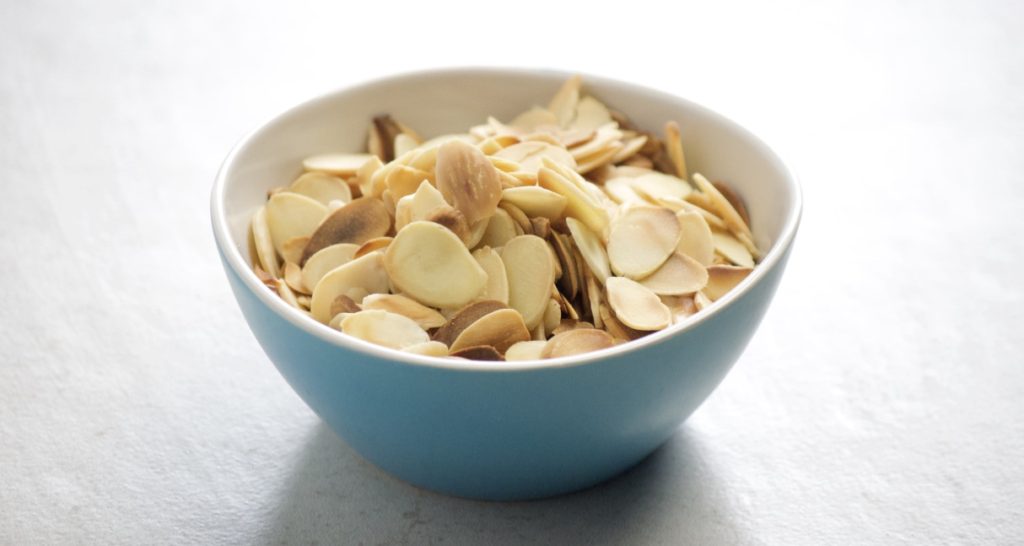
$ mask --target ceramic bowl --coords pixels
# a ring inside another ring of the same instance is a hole
[[[569,75],[550,71],[499,69],[451,69],[404,74],[338,90],[295,106],[254,130],[229,153],[216,179],[212,194],[212,222],[217,245],[231,287],[250,328],[271,361],[301,398],[358,453],[389,473],[418,486],[457,496],[501,500],[540,498],[580,489],[610,478],[637,463],[666,441],[722,380],[752,337],[779,283],[799,221],[801,200],[796,178],[778,156],[753,134],[726,118],[682,98],[629,83],[584,75],[585,90],[630,116],[640,127],[659,132],[667,119],[678,120],[690,169],[731,183],[747,201],[758,245],[767,251],[762,262],[740,285],[691,320],[629,343],[595,353],[546,361],[484,362],[434,358],[403,353],[350,338],[292,309],[261,284],[248,265],[247,232],[252,212],[265,201],[267,189],[289,183],[299,172],[301,159],[319,152],[362,150],[370,116],[388,112],[426,137],[465,130],[492,115],[506,121],[532,104],[544,104]]]

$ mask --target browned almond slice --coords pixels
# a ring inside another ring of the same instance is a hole
[[[465,243],[470,236],[470,227],[463,214],[458,210],[450,206],[446,205],[443,207],[436,209],[426,217],[426,221],[433,222],[443,226],[449,230]]]
[[[531,333],[531,340],[534,340],[538,341],[547,339],[547,337],[544,329],[543,324],[538,324],[536,328],[535,327]]]
[[[361,310],[361,308],[353,299],[346,295],[342,294],[335,298],[330,307],[330,316],[335,317],[340,313],[345,313],[349,314],[357,312]]]
[[[353,257],[357,258],[374,251],[384,249],[392,242],[393,238],[384,236],[386,237],[377,237],[369,240],[362,244],[354,253]]]
[[[702,264],[689,256],[676,252],[670,256],[660,268],[650,275],[638,282],[658,295],[677,295],[690,294],[704,288],[708,280],[708,272]]]
[[[254,215],[252,221],[252,230],[253,242],[256,252],[255,257],[262,266],[263,270],[268,273],[271,277],[275,278],[280,276],[276,252],[273,241],[267,221],[265,206],[261,206]]]
[[[409,346],[402,349],[405,352],[427,356],[441,357],[445,357],[449,355],[448,347],[444,344],[436,341],[430,341]]]
[[[548,106],[548,110],[553,113],[557,120],[559,125],[563,127],[569,127],[575,116],[578,103],[582,79],[580,75],[574,75],[567,80],[553,97]]]
[[[328,206],[332,201],[350,202],[352,198],[351,191],[347,183],[341,178],[323,173],[315,172],[309,172],[303,174],[292,183],[288,190],[314,199]]]
[[[527,141],[509,146],[496,153],[493,157],[514,162],[520,167],[507,172],[512,172],[518,170],[535,173],[542,165],[542,158],[546,157],[554,161],[572,168],[576,168],[576,162],[573,157],[565,148],[544,142],[532,141]]]
[[[494,347],[486,346],[476,346],[474,347],[467,347],[457,351],[452,351],[449,356],[453,357],[473,360],[486,361],[503,361],[504,359],[501,354]]]
[[[752,255],[743,243],[736,239],[732,234],[720,232],[713,232],[712,237],[714,244],[715,250],[734,264],[740,266],[750,268],[754,267],[754,261]]]
[[[551,222],[548,218],[541,216],[531,217],[530,220],[533,234],[542,238],[547,239],[551,231]]]
[[[303,160],[303,166],[306,171],[321,172],[333,175],[345,177],[355,175],[360,168],[373,157],[369,154],[330,153],[311,156]]]
[[[616,344],[614,340],[606,331],[594,329],[574,329],[556,335],[549,340],[541,352],[542,358],[556,358],[581,354],[612,347]]]
[[[285,241],[282,246],[281,253],[285,262],[290,262],[296,264],[300,262],[303,252],[311,238],[309,235],[305,236],[294,237]]]
[[[597,234],[604,234],[609,224],[608,212],[594,196],[566,177],[552,169],[545,166],[538,171],[538,181],[540,186],[564,196],[567,200],[565,216],[576,218]],[[595,191],[601,193],[600,189],[595,187]],[[582,183],[592,185],[584,180]]]
[[[507,308],[502,302],[491,300],[479,300],[463,307],[454,313],[443,326],[442,326],[433,334],[432,339],[450,346],[461,333],[474,322],[495,311]]]
[[[714,255],[714,243],[711,230],[706,221],[699,213],[693,212],[681,211],[676,214],[681,230],[681,236],[676,251],[692,258],[704,266],[710,265]]]
[[[271,276],[265,271],[262,268],[259,264],[254,264],[253,267],[254,272],[260,281],[262,283],[276,290],[276,285],[277,279]]]
[[[628,327],[643,331],[661,330],[669,325],[672,317],[671,313],[654,292],[633,280],[623,277],[610,277],[606,282],[607,295],[609,303],[617,318]]]
[[[266,218],[268,227],[274,246],[278,253],[282,253],[284,243],[293,237],[308,236],[313,233],[327,214],[327,208],[319,202],[306,196],[290,192],[281,192],[272,196],[266,203]]]
[[[434,177],[429,172],[403,165],[400,165],[390,170],[385,179],[385,185],[392,195],[396,200],[416,192],[422,182],[429,180]]]
[[[602,305],[599,310],[599,314],[607,332],[617,340],[626,341],[634,340],[644,336],[647,333],[633,329],[625,325],[615,317],[608,305]]]
[[[493,216],[488,220],[488,224],[480,243],[494,248],[498,248],[502,246],[517,235],[516,224],[507,211],[499,207]]]
[[[313,288],[311,310],[313,317],[320,322],[326,323],[331,319],[330,310],[332,304],[339,295],[346,295],[357,301],[362,299],[366,293],[383,293],[388,291],[388,277],[384,267],[381,252],[374,252],[348,262],[332,270],[323,276]]]
[[[560,333],[577,329],[593,329],[594,325],[589,322],[568,318],[562,318],[558,326],[551,332],[554,336]]]
[[[371,239],[385,235],[391,227],[391,218],[385,206],[380,200],[365,197],[356,199],[327,217],[312,234],[310,241],[303,253],[300,265],[304,265],[305,261],[314,254],[325,247],[340,243],[362,244]]]
[[[310,290],[306,288],[302,280],[301,269],[298,265],[293,262],[286,262],[284,268],[284,280],[294,292],[296,292],[307,295],[310,294]]]
[[[308,259],[302,269],[302,279],[305,287],[314,287],[326,273],[352,260],[359,246],[351,243],[340,243],[323,248]]]
[[[605,279],[612,275],[609,265],[609,259],[604,247],[597,235],[582,222],[570,217],[565,220],[576,246],[583,257],[586,264],[599,282],[603,284]]]
[[[497,170],[480,150],[475,147],[458,140],[452,140],[440,146],[437,156],[435,177],[438,189],[449,203],[463,213],[470,224],[493,215],[501,196],[501,186]]]
[[[606,106],[598,100],[591,96],[586,96],[579,99],[577,106],[575,119],[572,124],[573,129],[584,131],[591,131],[613,122],[610,114]]]
[[[487,276],[458,237],[443,226],[432,222],[414,222],[405,226],[396,236],[386,250],[384,263],[392,283],[404,293],[422,303],[435,307],[456,307],[465,304],[481,293],[486,284]]]
[[[412,320],[402,315],[381,310],[363,310],[349,315],[342,320],[340,324],[341,331],[354,337],[379,345],[396,349],[400,349],[430,341],[426,332]]]
[[[632,188],[639,194],[654,202],[664,198],[682,199],[692,192],[691,186],[685,181],[674,176],[656,172],[652,172],[632,179],[631,184]]]
[[[530,109],[520,114],[509,123],[510,126],[521,131],[532,131],[539,126],[554,125],[558,125],[558,118],[548,109],[535,106]]]
[[[424,329],[438,328],[445,324],[446,320],[439,312],[402,295],[394,294],[371,294],[362,299],[362,309],[377,309],[399,314],[411,319]]]
[[[370,196],[379,195],[379,192],[373,187],[373,183],[376,172],[382,168],[383,164],[377,156],[374,156],[361,166],[358,170],[355,176],[355,184],[359,189],[361,194],[365,196]],[[379,191],[383,192],[383,178],[380,179],[381,186]]]
[[[516,343],[509,347],[505,352],[505,360],[511,361],[540,360],[542,351],[547,342],[530,340]]]
[[[689,178],[686,165],[685,156],[681,140],[681,134],[679,125],[674,121],[668,121],[665,126],[665,145],[667,154],[677,176],[684,180]]]
[[[550,291],[555,279],[555,271],[547,245],[544,240],[532,235],[522,235],[511,240],[502,248],[501,257],[505,265],[509,288],[509,305],[521,313],[528,329],[532,330],[540,324],[550,296]]]
[[[507,305],[509,296],[507,276],[504,264],[501,259],[498,253],[494,251],[488,246],[483,246],[472,253],[473,256],[487,275],[487,282],[484,290],[479,297],[486,300],[495,300]]]
[[[702,291],[711,301],[715,301],[732,289],[750,274],[752,268],[748,267],[744,267],[721,265],[713,265],[708,268],[708,273],[709,277],[707,285]]]
[[[500,353],[504,353],[513,343],[530,340],[530,332],[526,327],[520,314],[515,309],[501,309],[490,313],[478,319],[463,330],[451,345],[451,351],[456,352],[464,348],[482,345],[492,346]]]
[[[572,249],[568,236],[556,232],[552,232],[548,239],[555,253],[557,259],[563,271],[563,275],[559,279],[559,287],[571,298],[575,298],[580,289],[581,273],[577,268]]]
[[[635,279],[644,278],[657,270],[675,250],[679,241],[681,229],[675,214],[666,208],[643,205],[633,205],[622,209],[611,225],[607,248],[609,262],[613,271],[620,275]]]
[[[567,199],[563,195],[538,186],[524,186],[502,190],[502,200],[512,204],[519,208],[529,217],[544,217],[550,219],[556,219],[560,218],[567,205]]]
[[[731,231],[738,234],[743,234],[752,239],[752,233],[740,214],[736,210],[721,192],[703,176],[699,173],[694,173],[693,179],[699,189],[706,194],[710,201],[714,211],[721,217]]]

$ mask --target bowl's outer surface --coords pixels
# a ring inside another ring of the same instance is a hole
[[[507,500],[544,497],[589,486],[627,469],[663,443],[718,385],[755,332],[781,277],[799,217],[799,193],[791,173],[763,143],[730,121],[682,99],[613,81],[587,77],[584,85],[612,107],[628,113],[643,129],[658,130],[668,118],[681,122],[690,168],[732,183],[747,200],[759,246],[771,249],[766,260],[739,289],[690,326],[649,336],[632,351],[615,353],[583,364],[484,371],[408,362],[335,333],[286,309],[245,266],[247,227],[252,213],[264,200],[266,190],[294,179],[302,158],[315,152],[362,149],[368,117],[387,111],[425,136],[462,131],[491,115],[506,120],[531,104],[543,104],[566,77],[562,73],[470,69],[419,73],[375,82],[315,99],[280,116],[245,139],[226,161],[214,190],[214,231],[231,286],[255,337],[288,382],[311,408],[364,457],[404,480],[429,489],[466,497]]]

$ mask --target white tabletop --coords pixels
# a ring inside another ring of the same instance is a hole
[[[0,6],[0,256],[0,539],[0,543],[682,544],[1019,543],[1024,537],[1024,73],[1020,2],[701,3],[671,9],[636,1],[617,4],[536,2],[496,4],[300,3],[288,8],[257,2],[3,2]],[[464,64],[551,66],[633,80],[697,100],[746,124],[779,148],[802,176],[807,208],[789,269],[760,331],[724,383],[663,449],[625,475],[583,493],[532,503],[482,503],[439,496],[401,483],[362,460],[311,413],[265,358],[242,320],[216,257],[208,217],[208,192],[219,163],[235,141],[265,117],[303,98],[360,80],[404,70]]]

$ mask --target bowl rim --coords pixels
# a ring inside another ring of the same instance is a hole
[[[308,99],[270,116],[240,139],[232,148],[222,163],[216,175],[211,194],[211,218],[215,242],[226,263],[250,292],[273,312],[296,327],[329,344],[379,359],[426,367],[469,372],[514,372],[580,366],[626,355],[667,341],[702,324],[744,296],[776,267],[792,244],[802,216],[803,199],[800,181],[791,166],[762,139],[735,121],[695,102],[665,91],[613,78],[584,73],[547,69],[504,67],[481,67],[469,66],[428,69],[395,73],[336,88]],[[598,82],[602,85],[623,87],[632,92],[679,102],[747,137],[781,167],[785,180],[792,191],[787,214],[778,238],[751,274],[710,306],[682,322],[640,338],[609,348],[578,355],[542,360],[500,361],[475,361],[413,354],[375,344],[346,335],[299,312],[265,287],[248,264],[231,236],[225,206],[227,173],[232,169],[241,151],[276,122],[295,113],[354,91],[406,80],[409,84],[419,79],[448,78],[480,74],[534,76],[540,74],[567,78],[573,74],[580,74],[585,82]]]

